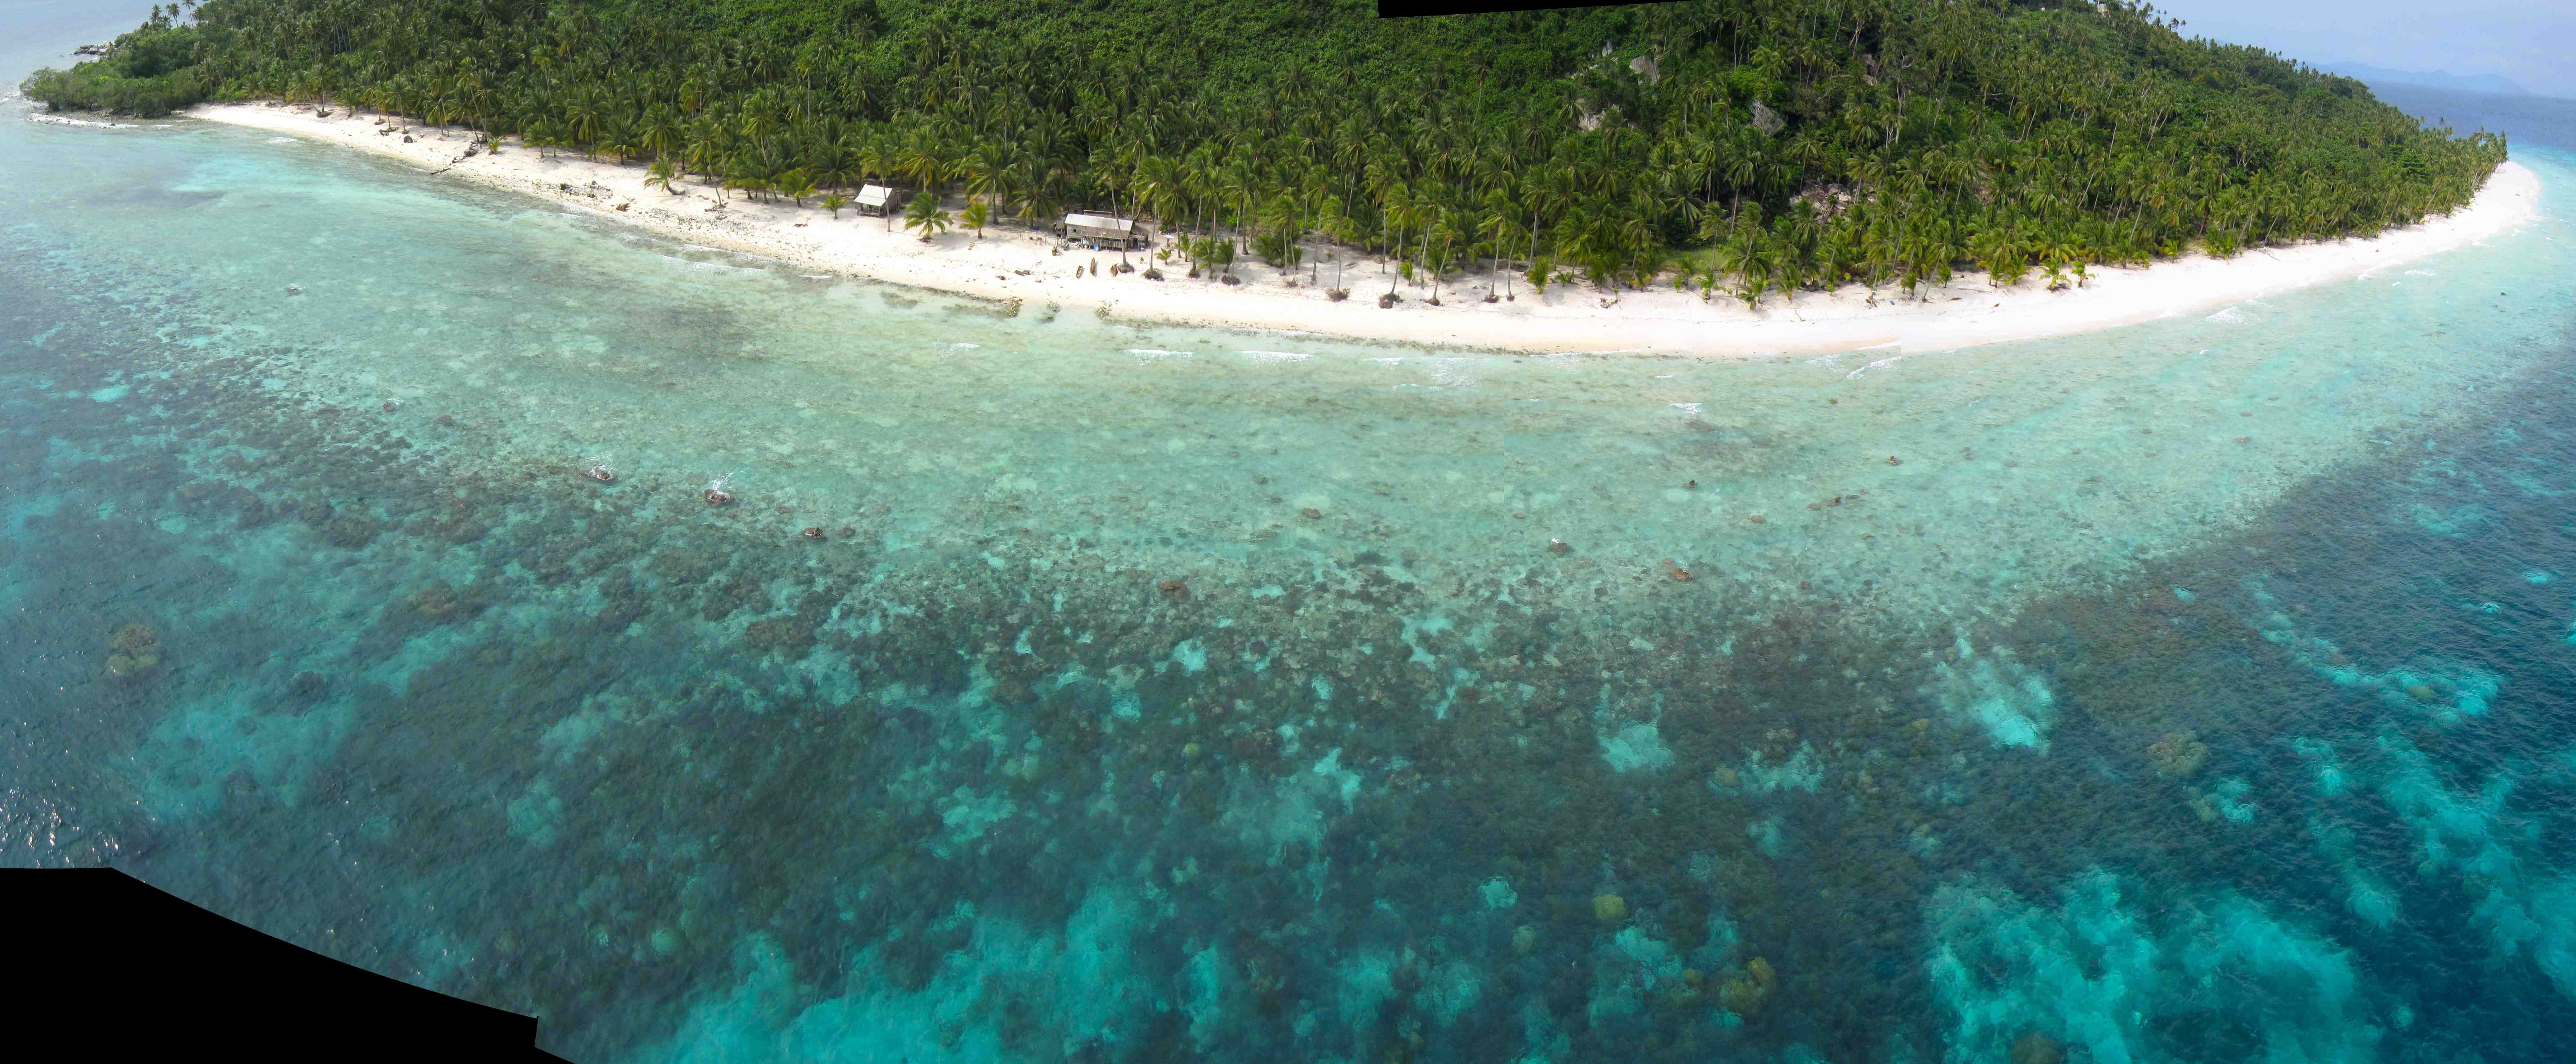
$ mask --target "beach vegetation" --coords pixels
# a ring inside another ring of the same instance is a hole
[[[984,229],[992,220],[991,207],[980,198],[969,202],[959,215],[960,224],[975,230],[976,238],[980,240]]]
[[[815,194],[816,187],[811,177],[803,167],[793,167],[781,174],[774,182],[775,191],[780,195],[786,196],[801,207],[805,197]]]
[[[924,188],[910,201],[903,218],[907,231],[918,230],[920,241],[929,243],[935,236],[948,230],[953,222],[950,213],[941,207],[939,195]]]
[[[1142,216],[1225,277],[1245,253],[1286,271],[1313,238],[1406,264],[1437,292],[1443,274],[1472,270],[1617,290],[1713,271],[1748,303],[1851,283],[1920,291],[1971,268],[2012,284],[2054,265],[2080,280],[2085,268],[2377,233],[2464,205],[2508,151],[2502,136],[2425,126],[2345,80],[2262,50],[2185,36],[2180,23],[2135,0],[1726,0],[1380,20],[1368,0],[932,0],[209,0],[187,12],[163,6],[94,61],[29,76],[22,91],[54,108],[157,115],[204,100],[277,99],[374,110],[677,171],[747,195],[803,200],[865,183],[900,184],[938,199],[958,190],[1033,229],[1071,207]]]

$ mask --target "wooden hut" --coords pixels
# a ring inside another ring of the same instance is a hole
[[[852,204],[860,211],[882,215],[890,214],[897,202],[895,190],[886,186],[867,184],[860,189]]]
[[[1074,213],[1065,215],[1057,234],[1070,239],[1084,241],[1093,247],[1141,247],[1150,236],[1131,219],[1089,214]]]

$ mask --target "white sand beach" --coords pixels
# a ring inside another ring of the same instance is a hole
[[[505,144],[504,152],[466,157],[469,133],[411,125],[409,134],[384,130],[409,120],[335,109],[326,119],[309,107],[261,103],[199,106],[190,116],[338,143],[409,161],[447,177],[532,194],[639,224],[678,239],[774,256],[809,268],[982,297],[1056,303],[1065,309],[1100,309],[1117,321],[1297,331],[1402,343],[1528,352],[1651,353],[1715,357],[1819,353],[1866,348],[1933,351],[2096,330],[2197,311],[2392,267],[2502,233],[2535,217],[2541,182],[2526,166],[2504,163],[2469,207],[2373,238],[2254,250],[2225,261],[2197,255],[2140,269],[2097,269],[2086,286],[2051,292],[2037,279],[1998,292],[1983,274],[1966,273],[1912,301],[1892,287],[1873,294],[1859,286],[1768,301],[1756,312],[1733,300],[1664,289],[1607,294],[1586,285],[1553,285],[1536,296],[1519,284],[1515,300],[1485,303],[1486,274],[1472,269],[1451,284],[1436,307],[1410,286],[1396,307],[1381,310],[1374,297],[1389,283],[1378,263],[1346,249],[1312,248],[1309,263],[1334,250],[1346,258],[1351,299],[1336,303],[1309,281],[1312,265],[1284,275],[1254,261],[1236,265],[1239,287],[1185,277],[1177,264],[1159,281],[1108,272],[1118,253],[1071,246],[1011,223],[946,233],[925,244],[896,224],[844,209],[838,219],[817,207],[747,201],[683,177],[678,195],[644,186],[645,169]],[[1329,287],[1334,266],[1323,262],[1319,271]],[[1147,266],[1150,252],[1129,257]]]

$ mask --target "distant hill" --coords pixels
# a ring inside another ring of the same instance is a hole
[[[2367,82],[2382,81],[2463,91],[2517,95],[2530,95],[2529,91],[2508,79],[2492,74],[2461,76],[2438,71],[2428,73],[2396,70],[2355,63],[2318,64],[2318,69]]]

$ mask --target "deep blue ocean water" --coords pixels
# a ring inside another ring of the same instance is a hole
[[[2487,113],[2548,185],[2542,219],[2506,237],[2356,280],[2088,337],[1952,351],[1716,364],[1621,357],[1528,358],[1097,322],[834,278],[655,238],[335,149],[182,120],[102,128],[26,122],[10,100],[0,138],[0,846],[9,866],[112,865],[270,933],[402,979],[542,1018],[545,1045],[580,1061],[2538,1061],[2576,1058],[2576,299],[2567,190],[2576,186],[2576,104],[2523,101]],[[6,79],[131,20],[28,21]]]

